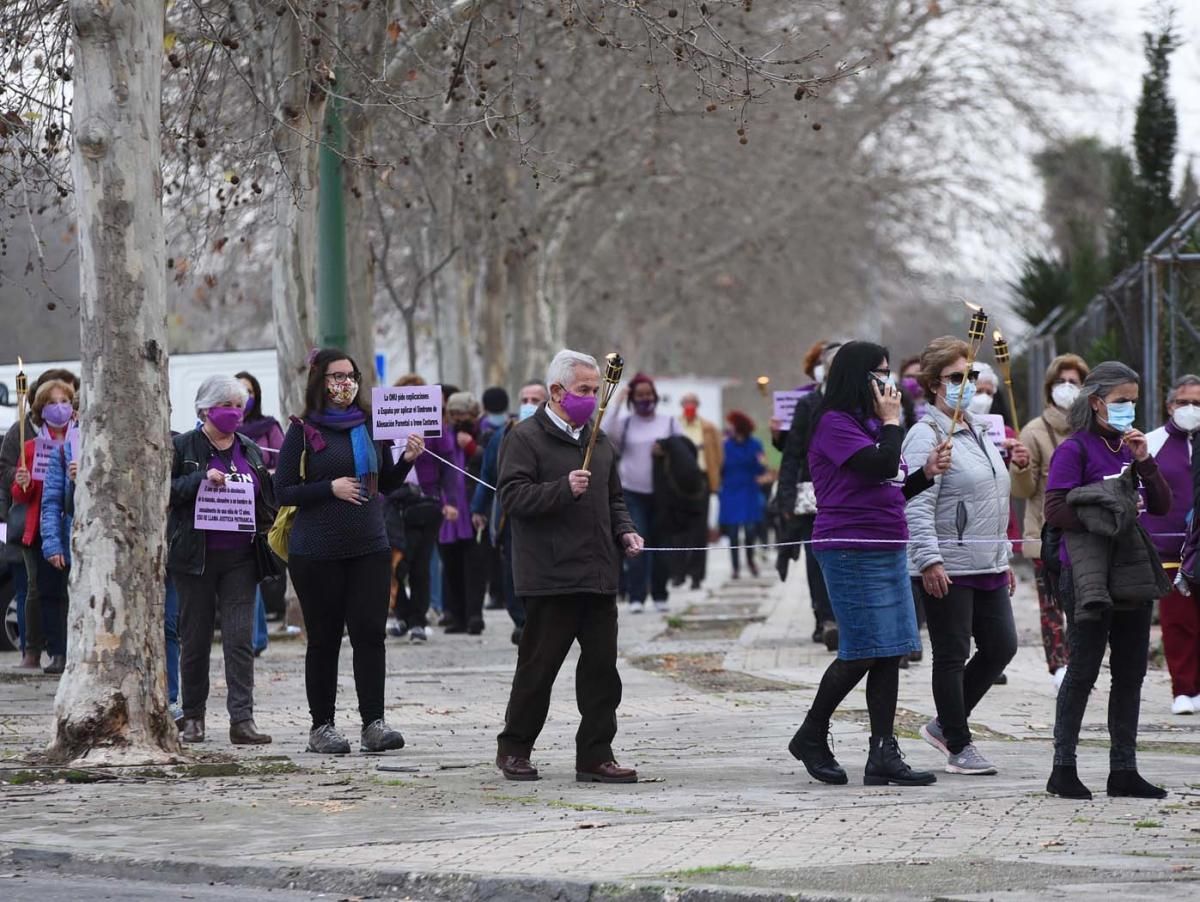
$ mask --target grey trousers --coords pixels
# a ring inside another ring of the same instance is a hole
[[[181,701],[185,718],[202,718],[205,714],[210,685],[209,680],[210,655],[214,631],[216,611],[220,610],[222,643],[227,687],[227,708],[231,725],[252,718],[254,677],[253,634],[257,580],[256,564],[252,549],[237,551],[207,551],[205,573],[197,575],[171,571],[178,594],[180,607],[179,622],[181,645]]]

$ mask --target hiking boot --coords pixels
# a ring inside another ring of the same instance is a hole
[[[952,754],[948,757],[945,769],[947,773],[967,775],[995,775],[999,770],[979,752],[972,742],[956,754]]]
[[[790,753],[803,763],[810,776],[821,782],[834,785],[845,785],[849,778],[834,756],[829,745],[829,728],[827,724],[823,727],[813,723],[807,717],[795,734],[788,747]]]
[[[896,785],[901,786],[916,786],[929,785],[936,782],[936,775],[931,772],[914,771],[904,761],[895,736],[880,737],[872,736],[870,740],[870,751],[864,774],[864,785],[871,786]]]
[[[349,742],[338,732],[332,723],[326,723],[314,728],[310,732],[306,750],[313,753],[335,755],[344,755],[349,754],[351,750]]]
[[[397,731],[389,727],[381,718],[363,728],[361,735],[361,748],[363,752],[371,753],[403,749],[405,742],[403,736]]]

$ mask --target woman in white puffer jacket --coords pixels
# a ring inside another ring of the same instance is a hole
[[[1008,539],[1010,480],[1006,465],[985,427],[965,412],[954,432],[952,465],[929,490],[907,501],[906,512],[910,532],[909,561],[914,591],[923,602],[933,652],[932,685],[938,716],[920,730],[924,739],[947,756],[946,772],[962,774],[996,774],[996,768],[975,749],[968,726],[968,716],[1016,653],[1017,639],[1010,599],[1015,580],[1008,562],[1011,551]],[[931,449],[946,440],[960,396],[963,411],[968,409],[978,373],[967,371],[967,343],[951,336],[934,339],[921,355],[920,381],[931,403],[922,419],[908,432],[902,451],[907,462],[926,459]],[[1013,461],[1028,461],[1028,450],[1009,439]],[[978,650],[970,656],[973,637]]]

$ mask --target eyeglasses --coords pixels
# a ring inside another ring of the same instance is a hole
[[[357,372],[336,372],[334,373],[327,373],[325,376],[326,381],[335,384],[343,384],[351,382],[358,383],[361,377],[361,373]]]
[[[963,384],[965,378],[974,384],[978,379],[981,373],[977,370],[972,370],[968,373],[958,372],[942,376],[942,381],[955,385],[959,385]]]

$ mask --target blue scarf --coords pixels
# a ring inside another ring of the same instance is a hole
[[[379,458],[373,441],[366,425],[366,414],[356,406],[342,412],[328,410],[309,413],[307,419],[319,425],[335,431],[349,432],[351,440],[355,466],[355,475],[362,485],[367,499],[373,497],[378,491]]]

